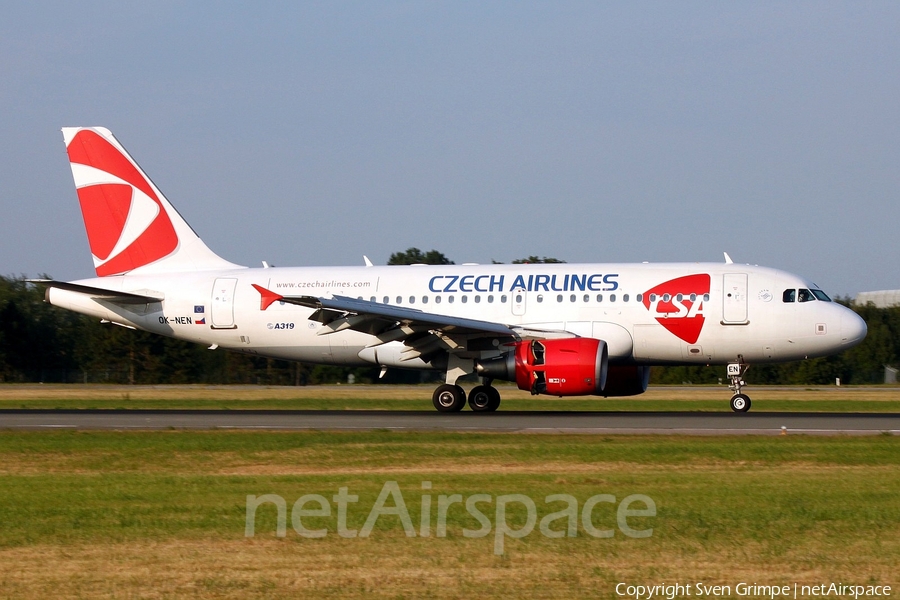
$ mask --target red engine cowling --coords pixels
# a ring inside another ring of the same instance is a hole
[[[614,397],[638,395],[644,393],[648,388],[650,373],[650,366],[635,366],[609,366],[605,385],[601,394],[606,397]]]
[[[568,339],[538,340],[517,343],[514,353],[515,359],[515,381],[520,389],[531,391],[532,394],[546,394],[560,396],[601,395],[606,382],[608,354],[606,343],[601,340],[590,338],[566,338]]]

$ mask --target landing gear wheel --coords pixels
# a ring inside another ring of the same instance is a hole
[[[488,411],[492,412],[497,410],[499,408],[501,401],[501,397],[499,391],[495,388],[489,386],[488,388],[492,394],[491,401],[488,408]]]
[[[739,412],[743,413],[747,412],[750,408],[751,404],[751,400],[747,395],[743,394],[735,394],[731,399],[730,403],[731,409],[735,412]]]
[[[488,386],[480,385],[475,387],[469,392],[468,399],[468,403],[471,409],[476,412],[483,412],[488,410],[490,404],[491,396]]]
[[[433,394],[433,404],[436,409],[441,412],[459,412],[464,406],[466,402],[466,396],[465,392],[460,386],[448,384],[443,384],[437,388]]]
[[[476,412],[491,412],[496,410],[499,406],[501,398],[499,392],[491,386],[483,385],[478,385],[469,392],[468,403],[471,409]]]

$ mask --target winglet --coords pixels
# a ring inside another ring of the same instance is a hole
[[[733,261],[727,252],[723,252],[725,260],[725,264],[733,264]]]
[[[374,265],[373,264],[369,258],[365,255],[363,255],[364,262],[366,267],[371,267]]]
[[[272,303],[282,300],[283,296],[268,290],[256,284],[251,285],[261,294],[260,309],[261,311],[265,311]]]

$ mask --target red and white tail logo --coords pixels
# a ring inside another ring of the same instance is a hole
[[[179,240],[174,227],[155,189],[130,158],[106,139],[93,130],[81,129],[69,141],[67,149],[97,275],[104,276],[124,273],[166,257],[177,249]]]
[[[708,301],[711,279],[708,274],[696,274],[673,279],[655,286],[643,294],[642,303],[663,327],[687,343],[692,344],[697,342],[705,322],[703,304]]]

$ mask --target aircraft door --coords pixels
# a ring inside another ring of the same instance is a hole
[[[237,282],[237,278],[216,278],[212,291],[211,306],[211,327],[215,329],[232,329],[236,328],[234,321],[234,294]]]
[[[739,325],[748,323],[748,298],[747,300],[748,277],[746,273],[726,273],[723,277],[723,324]]]
[[[511,302],[512,314],[516,316],[523,316],[526,310],[527,292],[522,288],[516,288],[511,291]]]

